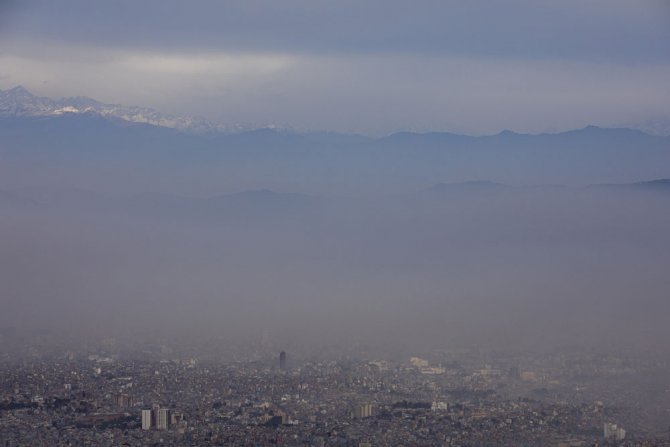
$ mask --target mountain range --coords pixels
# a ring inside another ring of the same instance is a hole
[[[35,96],[20,86],[0,93],[0,190],[40,185],[110,191],[157,191],[188,195],[212,195],[243,190],[277,190],[319,195],[402,192],[423,190],[437,184],[451,184],[480,179],[492,182],[467,185],[469,189],[492,190],[497,184],[518,185],[563,185],[622,184],[670,177],[670,137],[653,136],[634,129],[589,127],[555,134],[523,134],[507,131],[495,135],[475,137],[444,132],[419,133],[401,132],[379,138],[323,132],[299,133],[266,128],[234,133],[222,131],[223,127],[203,121],[165,116],[151,109],[104,104],[85,97],[56,100]],[[454,186],[442,186],[452,191]]]
[[[151,108],[113,104],[106,104],[84,96],[71,97],[58,99],[36,96],[22,86],[18,86],[7,90],[0,90],[0,117],[35,117],[58,116],[65,114],[77,114],[90,113],[99,115],[103,117],[120,119],[125,121],[177,129],[184,132],[201,133],[217,132],[231,130],[224,126],[215,124],[203,118],[180,117],[163,114]]]
[[[57,99],[35,95],[21,85],[5,90],[0,90],[0,118],[15,117],[37,117],[60,116],[66,114],[95,114],[103,117],[156,126],[176,129],[183,132],[198,134],[227,133],[248,131],[253,129],[222,123],[216,123],[201,117],[177,116],[162,113],[154,109],[146,107],[103,103],[87,96],[66,97]],[[667,136],[670,132],[670,124],[660,118],[642,123],[632,128],[654,136]],[[431,132],[418,134],[414,132],[399,132],[392,135],[392,139],[399,141],[413,138],[417,135],[422,135],[423,139],[440,138],[454,138],[460,136],[446,132]],[[502,135],[515,135],[510,131],[502,131]],[[266,129],[279,129],[275,125]]]

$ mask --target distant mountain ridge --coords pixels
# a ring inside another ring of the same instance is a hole
[[[670,192],[670,178],[665,178],[663,179],[656,179],[652,180],[621,184],[602,184],[590,185],[591,188],[604,188],[627,189],[645,191],[657,191]]]
[[[191,121],[168,120],[148,109],[106,105],[89,98],[68,98],[58,101],[33,95],[22,87],[0,92],[0,177],[4,187],[39,185],[51,182],[58,185],[105,190],[151,189],[176,192],[259,189],[349,193],[418,190],[434,184],[472,179],[489,180],[509,185],[583,185],[633,182],[637,179],[667,178],[670,173],[670,137],[661,137],[626,128],[612,129],[593,126],[555,134],[522,134],[508,131],[488,136],[468,136],[442,132],[422,133],[402,132],[379,138],[323,132],[301,133],[265,128],[241,132],[222,132],[211,127],[198,127]],[[470,183],[462,186],[447,185],[441,188],[448,191],[456,189],[492,191],[505,189],[500,185]]]
[[[182,206],[195,204],[205,207],[225,207],[284,208],[289,209],[304,208],[321,204],[325,201],[338,201],[357,200],[353,197],[320,195],[262,189],[246,189],[238,192],[198,197],[159,192],[117,193],[107,193],[80,188],[25,187],[13,189],[0,189],[0,205],[12,204],[47,205],[61,205],[69,203],[109,203],[162,204],[175,208]],[[439,197],[441,193],[462,194],[497,192],[515,193],[529,191],[549,192],[553,191],[570,192],[585,192],[592,189],[607,189],[639,191],[644,193],[653,191],[670,192],[670,177],[630,183],[594,184],[583,187],[573,187],[562,185],[533,185],[515,186],[484,180],[478,180],[449,183],[439,183],[415,193],[435,193]],[[415,196],[406,194],[413,191],[406,191],[390,197],[406,198]]]
[[[76,114],[93,113],[104,117],[121,119],[126,121],[176,129],[184,132],[195,133],[208,133],[230,131],[231,129],[201,118],[181,117],[163,114],[151,108],[113,104],[106,104],[85,96],[62,98],[57,100],[46,97],[35,96],[21,85],[7,90],[0,90],[0,117],[35,117],[58,116],[66,114]]]
[[[526,190],[563,191],[571,189],[578,190],[581,188],[570,188],[564,185],[536,185],[514,186],[495,182],[487,180],[470,181],[447,183],[438,183],[423,191],[423,192],[432,193],[438,195],[447,194],[503,192],[516,192]],[[627,190],[645,192],[650,192],[654,191],[663,192],[670,192],[670,178],[657,179],[627,183],[595,184],[588,185],[585,189],[608,189]]]
[[[451,183],[438,183],[427,190],[428,192],[437,193],[451,193],[474,192],[483,192],[507,190],[511,188],[510,186],[486,180],[481,180],[477,181],[471,181]]]
[[[56,117],[71,114],[94,114],[106,118],[118,119],[129,122],[174,129],[182,132],[194,134],[245,133],[275,134],[284,129],[275,126],[267,127],[249,128],[221,123],[216,123],[201,117],[177,116],[162,113],[152,108],[103,103],[90,97],[80,96],[55,99],[35,95],[21,85],[0,92],[0,118],[17,118]],[[634,134],[658,137],[665,136],[658,132],[647,133],[643,130],[628,128],[603,128],[596,126],[586,126],[585,128],[553,134],[527,134],[506,130],[497,134],[477,137],[441,131],[425,132],[399,131],[380,138],[373,138],[383,143],[396,145],[413,144],[435,145],[461,143],[477,140],[495,139],[523,139],[561,135],[597,133],[604,130],[621,134]],[[346,138],[366,138],[366,137],[328,132],[309,132],[302,135],[310,135]]]

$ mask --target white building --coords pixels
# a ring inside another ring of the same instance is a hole
[[[152,428],[152,411],[150,410],[142,410],[142,429],[144,430],[148,430]]]
[[[162,408],[155,404],[151,410],[142,410],[142,429],[147,430],[154,428],[160,430],[168,430],[172,424],[172,411],[166,408]]]
[[[626,433],[625,429],[616,425],[618,424],[608,423],[604,423],[603,435],[605,439],[617,440],[621,440],[625,439]]]

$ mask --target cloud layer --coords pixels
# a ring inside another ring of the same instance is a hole
[[[518,1],[491,4],[487,2],[350,2],[318,3],[303,1],[273,2],[134,2],[94,3],[74,0],[56,3],[39,1],[7,2],[1,12],[4,31],[0,32],[0,88],[23,84],[41,94],[53,96],[90,95],[107,102],[119,102],[157,107],[172,113],[188,113],[233,123],[262,125],[277,123],[303,129],[322,129],[368,133],[383,133],[401,129],[436,130],[488,133],[507,128],[522,131],[564,130],[589,124],[625,125],[669,115],[670,31],[670,9],[661,1],[606,1],[545,3]]]

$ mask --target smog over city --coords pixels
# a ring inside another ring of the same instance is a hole
[[[668,446],[670,441],[670,7],[665,0],[532,2],[274,1],[0,1],[0,445],[425,446]]]

